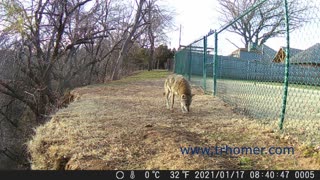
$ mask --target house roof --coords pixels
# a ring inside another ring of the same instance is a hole
[[[273,60],[271,61],[276,62],[284,62],[285,60],[285,51],[286,47],[280,47],[280,48],[273,58]],[[298,53],[303,52],[303,50],[294,48],[290,48],[290,56],[293,57],[297,54],[300,54]]]
[[[263,52],[263,59],[269,60],[271,63],[271,61],[275,56],[277,52],[278,51],[276,51],[268,46],[267,45],[263,45],[261,48],[261,49]]]
[[[301,52],[305,50],[303,50],[294,48],[290,48],[290,56],[292,57]],[[282,47],[283,50],[287,49],[285,48],[287,47]]]
[[[267,61],[266,60],[271,62],[271,61],[277,52],[273,49],[266,45],[262,45],[262,46],[257,47],[257,49],[249,51],[245,48],[240,48],[234,51],[229,55],[235,57],[236,57],[249,60],[254,60],[261,59],[265,61]],[[243,54],[240,54],[241,53]]]
[[[290,63],[299,64],[311,63],[315,63],[320,64],[320,43],[318,43],[301,52],[294,55],[291,52],[291,56]]]
[[[241,51],[242,52],[244,52],[248,53],[248,52],[247,48],[239,48],[235,50],[228,56],[231,56],[236,57],[240,56]],[[255,51],[251,51],[251,53],[260,54],[261,54],[261,52],[257,50],[253,50]]]

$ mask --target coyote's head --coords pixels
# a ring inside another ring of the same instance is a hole
[[[189,108],[191,104],[192,100],[192,98],[194,95],[195,94],[190,95],[182,94],[181,97],[181,108],[183,113],[187,113],[189,112]]]

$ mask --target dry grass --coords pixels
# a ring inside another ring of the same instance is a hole
[[[175,104],[175,111],[171,112],[165,108],[165,103],[163,95],[163,88],[164,78],[169,74],[163,70],[154,72],[143,72],[122,80],[109,83],[75,89],[72,93],[76,99],[67,107],[57,112],[49,122],[37,128],[35,136],[28,143],[32,164],[32,169],[60,169],[77,170],[81,169],[92,170],[138,169],[142,170],[149,169],[187,169],[191,170],[202,169],[320,169],[320,160],[314,157],[319,157],[319,151],[308,147],[303,147],[294,137],[284,136],[268,127],[233,111],[231,107],[223,102],[218,98],[205,94],[195,86],[192,90],[196,95],[191,106],[191,113],[183,114],[180,109],[178,99]],[[187,146],[224,146],[222,145],[246,147],[294,146],[295,150],[295,155],[262,155],[216,156],[212,157],[196,155],[182,155],[180,147]]]

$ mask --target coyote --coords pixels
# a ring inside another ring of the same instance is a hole
[[[176,75],[172,74],[174,75],[169,75],[165,81],[164,86],[165,91],[164,94],[166,98],[166,103],[167,109],[173,110],[174,100],[174,96],[177,95],[180,97],[181,107],[182,112],[185,113],[189,112],[189,105],[190,107],[192,100],[192,96],[193,98],[194,94],[191,94],[191,89],[190,85],[186,79],[184,79],[184,77],[180,75]],[[170,105],[170,97],[171,99],[171,108]]]

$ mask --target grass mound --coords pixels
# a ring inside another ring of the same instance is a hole
[[[154,169],[187,169],[191,170],[202,169],[320,169],[320,163],[316,157],[319,150],[308,147],[303,147],[293,138],[283,136],[266,125],[262,125],[256,121],[233,111],[232,107],[212,95],[203,94],[202,90],[196,87],[192,87],[192,91],[195,95],[188,114],[183,114],[180,109],[179,100],[175,100],[174,113],[165,108],[165,100],[163,94],[163,85],[165,77],[170,73],[166,71],[143,71],[124,79],[104,84],[93,85],[80,88],[70,91],[75,99],[67,107],[59,110],[48,123],[36,128],[34,137],[28,143],[28,148],[31,157],[32,169],[36,170],[51,169],[79,170]],[[269,147],[274,146],[283,147],[292,146],[295,150],[294,154],[278,155],[263,154],[257,155],[242,154],[238,155],[219,155],[212,157],[204,155],[190,155],[182,154],[180,148],[197,146],[202,147],[223,146],[225,145],[232,147]]]

